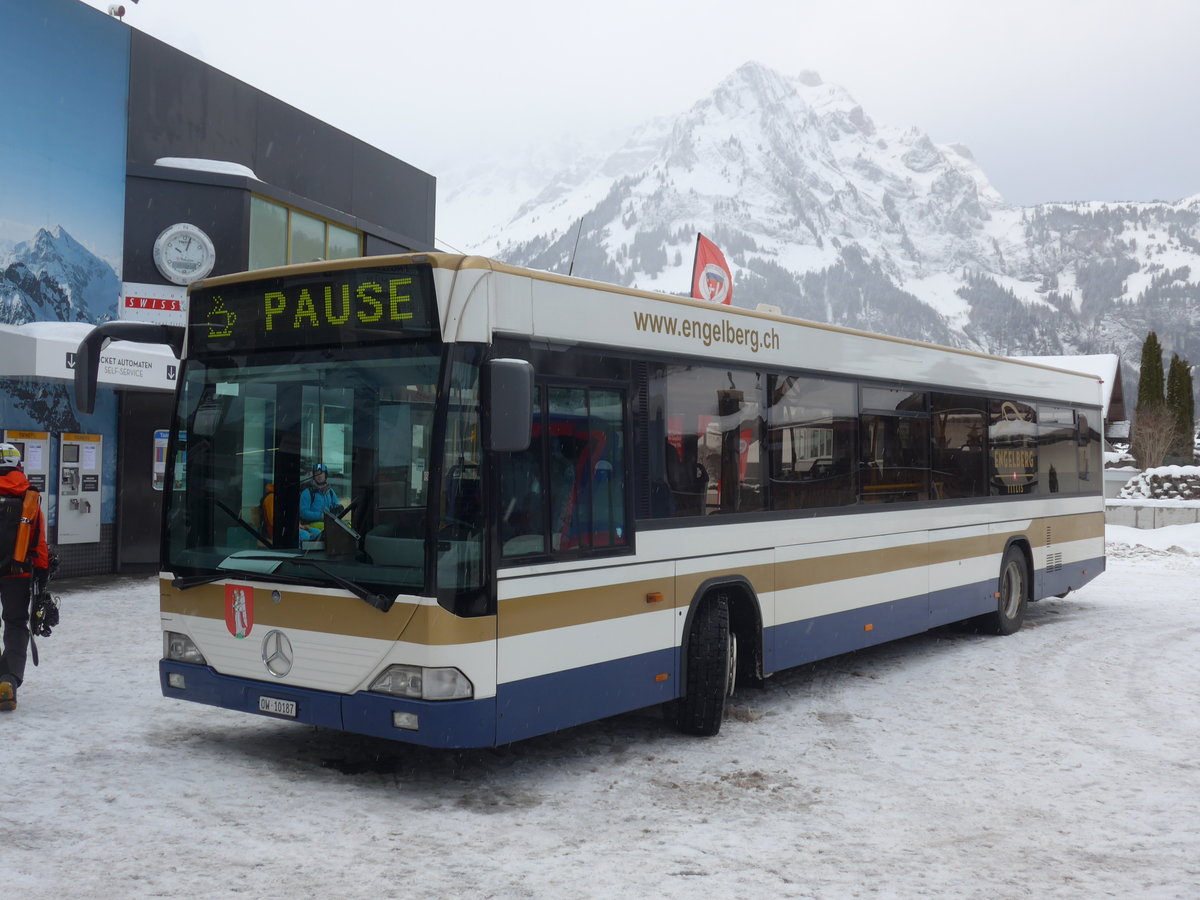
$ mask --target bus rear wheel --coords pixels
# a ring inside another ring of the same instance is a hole
[[[687,672],[684,696],[672,703],[668,709],[669,717],[681,732],[709,737],[718,734],[722,723],[726,698],[732,694],[736,683],[737,659],[737,641],[731,631],[728,601],[723,594],[713,594],[704,598],[696,611],[689,635],[687,655]]]
[[[1012,635],[1022,627],[1030,592],[1029,568],[1024,554],[1019,547],[1013,546],[1006,551],[1002,562],[998,584],[996,611],[981,617],[980,629],[998,635]]]

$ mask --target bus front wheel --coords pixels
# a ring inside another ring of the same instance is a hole
[[[999,635],[1011,635],[1022,627],[1031,588],[1029,569],[1025,555],[1018,546],[1010,546],[1003,557],[998,583],[996,611],[981,618],[980,625],[982,630]]]
[[[685,695],[668,706],[669,716],[681,732],[709,737],[719,732],[723,717],[726,698],[734,692],[737,667],[737,644],[735,635],[731,632],[728,600],[723,594],[712,594],[702,600],[693,620],[688,642]]]

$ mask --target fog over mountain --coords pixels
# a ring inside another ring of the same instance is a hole
[[[1200,194],[1174,202],[1058,203],[1024,207],[1007,204],[963,145],[936,145],[919,129],[876,124],[847,91],[808,72],[793,78],[748,62],[677,118],[647,122],[612,153],[543,147],[535,156],[506,167],[442,175],[439,233],[456,236],[462,249],[565,274],[573,259],[575,276],[676,293],[688,293],[696,232],[701,231],[721,245],[734,269],[735,305],[773,304],[799,317],[1002,354],[1056,355],[1118,352],[1133,380],[1145,332],[1156,329],[1167,352],[1200,361]]]

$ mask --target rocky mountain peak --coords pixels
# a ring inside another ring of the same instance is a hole
[[[788,76],[748,61],[680,115],[645,126],[637,138],[571,177],[542,175],[543,189],[523,199],[505,220],[477,224],[473,249],[516,263],[593,278],[671,292],[686,292],[697,230],[721,243],[734,269],[740,303],[770,303],[803,317],[1000,353],[1048,354],[1116,352],[1136,363],[1141,338],[1151,327],[1187,359],[1200,360],[1200,193],[1177,204],[1046,204],[1025,208],[1007,204],[963,144],[938,144],[919,128],[877,124],[849,92],[811,72]],[[471,197],[471,184],[459,184],[455,196]]]

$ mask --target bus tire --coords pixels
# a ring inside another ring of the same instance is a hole
[[[684,696],[675,702],[671,711],[675,726],[682,732],[702,736],[718,734],[722,723],[726,698],[734,691],[737,662],[736,639],[731,632],[728,599],[720,593],[705,596],[696,611],[689,636],[687,655],[687,672]]]
[[[1016,545],[1009,547],[1003,558],[998,581],[996,612],[984,615],[980,621],[981,630],[998,635],[1010,635],[1021,629],[1031,589],[1029,568],[1024,552]]]

